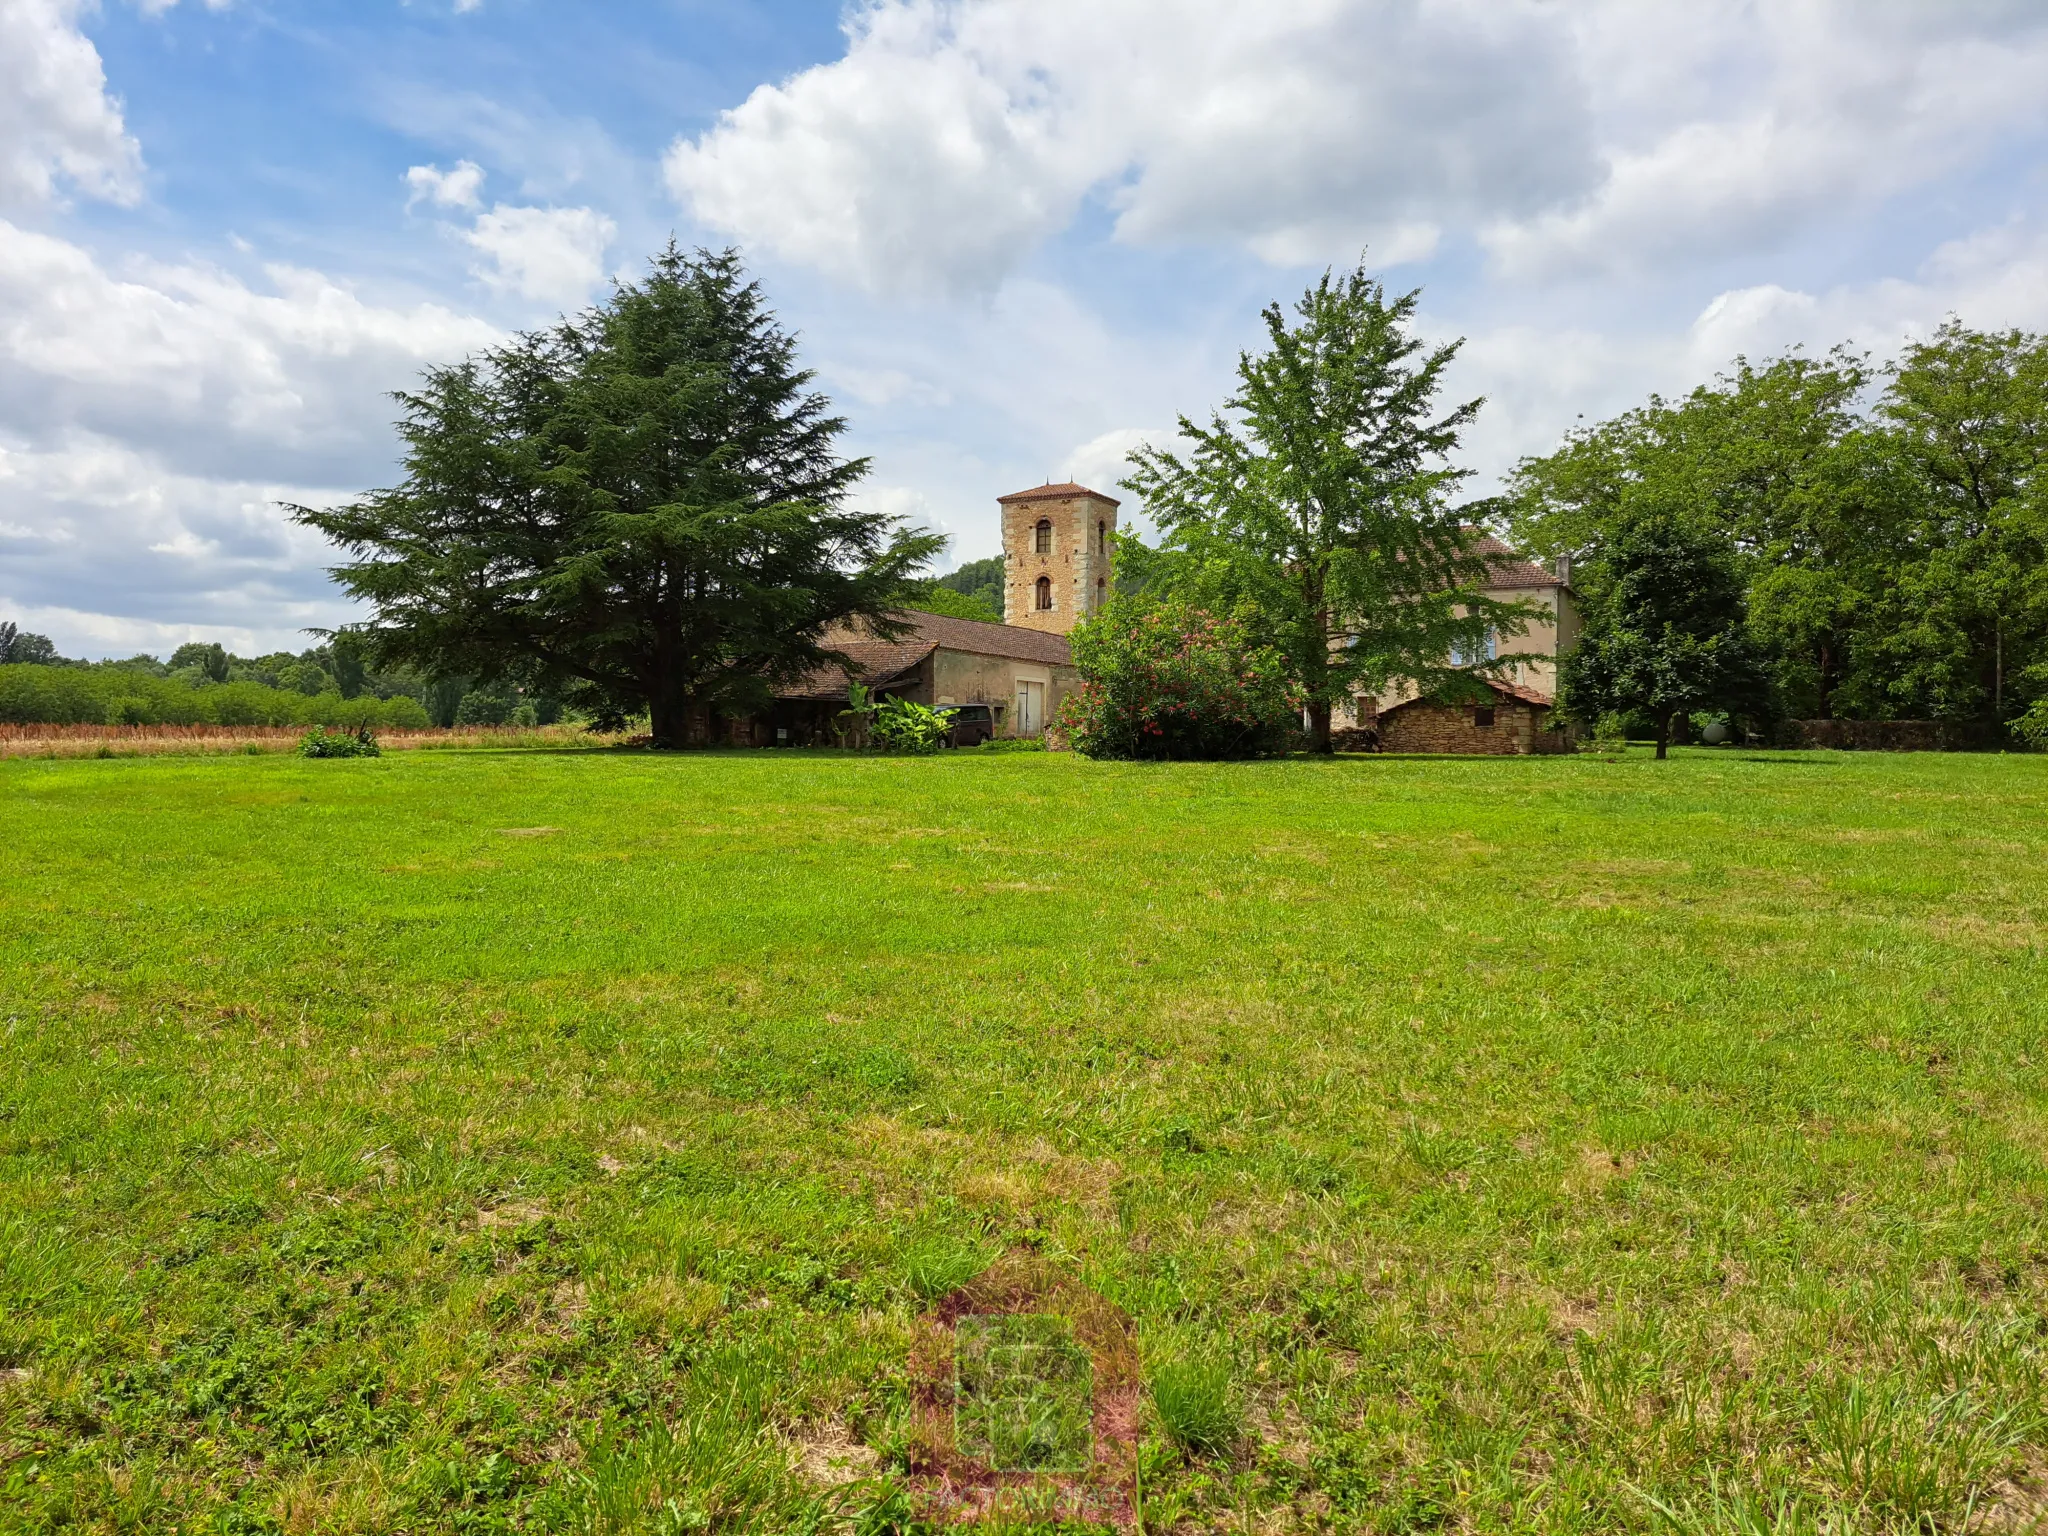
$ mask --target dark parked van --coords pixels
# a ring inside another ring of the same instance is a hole
[[[957,747],[976,747],[996,735],[996,723],[993,708],[985,704],[937,706],[940,712],[948,715],[952,727],[947,744]]]

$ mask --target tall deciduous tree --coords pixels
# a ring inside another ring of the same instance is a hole
[[[1660,400],[1572,435],[1557,452],[1519,465],[1508,500],[1516,536],[1537,550],[1577,550],[1582,592],[1598,606],[1605,541],[1647,506],[1671,510],[1721,541],[1746,586],[1752,634],[1768,654],[1779,708],[1787,713],[1970,721],[1993,728],[2048,691],[2048,340],[2021,332],[1980,333],[1953,321],[1879,373],[1840,348],[1822,360],[1793,355],[1755,366],[1739,358],[1729,374],[1675,402]]]
[[[461,364],[431,371],[418,391],[402,394],[405,481],[340,509],[291,509],[357,558],[333,573],[374,615],[353,632],[374,659],[484,680],[514,679],[562,697],[609,723],[647,710],[657,746],[684,745],[694,716],[758,707],[776,683],[832,659],[821,636],[834,622],[863,619],[888,636],[891,598],[942,542],[848,505],[848,493],[867,466],[836,451],[844,424],[796,362],[796,349],[733,252],[684,254],[671,245],[640,283],[621,285],[607,304]]]
[[[1512,666],[1512,654],[1460,668],[1451,654],[1484,655],[1490,635],[1523,633],[1525,609],[1482,597],[1488,567],[1450,497],[1466,475],[1446,462],[1482,403],[1476,400],[1439,412],[1437,398],[1457,344],[1428,349],[1410,331],[1418,294],[1392,298],[1362,269],[1326,275],[1297,303],[1293,322],[1277,303],[1266,310],[1267,350],[1239,357],[1237,390],[1205,429],[1182,416],[1179,430],[1194,446],[1185,457],[1153,446],[1137,451],[1126,486],[1142,497],[1161,538],[1157,551],[1126,550],[1153,590],[1199,602],[1214,612],[1255,612],[1266,639],[1280,649],[1306,705],[1313,748],[1329,751],[1332,707],[1358,691],[1378,692],[1402,681],[1430,694]]]
[[[20,630],[13,621],[0,621],[0,664],[55,664],[61,660],[54,644],[45,636]]]
[[[1927,691],[1954,701],[1947,713],[1988,712],[1993,723],[2005,722],[2017,682],[2037,697],[2048,687],[2048,337],[2019,331],[1975,332],[1952,319],[1927,341],[1908,346],[1895,366],[1878,412],[1897,447],[1925,484],[1912,536],[1918,558],[1891,586],[1903,599],[1899,669],[1909,681],[1927,677]]]
[[[1708,530],[1668,509],[1645,508],[1609,532],[1603,554],[1604,591],[1576,647],[1563,658],[1560,669],[1560,708],[1587,724],[1610,712],[1641,712],[1656,722],[1656,757],[1666,758],[1673,718],[1682,712],[1717,707],[1739,712],[1756,706],[1764,683],[1746,630],[1741,583],[1728,549]]]

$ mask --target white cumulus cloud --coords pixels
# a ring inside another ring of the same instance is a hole
[[[508,207],[500,204],[479,217],[464,239],[487,258],[474,272],[489,285],[540,302],[574,305],[587,299],[604,274],[604,257],[617,231],[614,220],[589,208]]]
[[[468,209],[478,207],[484,175],[482,168],[472,161],[462,160],[446,172],[433,165],[418,165],[407,169],[405,180],[411,191],[408,207],[425,200],[438,206]]]
[[[6,506],[6,558],[0,562],[0,610],[75,647],[113,645],[139,614],[167,635],[191,628],[265,636],[267,645],[289,643],[302,625],[332,622],[343,606],[321,570],[333,558],[317,537],[284,522],[277,500],[327,502],[389,480],[395,449],[389,391],[413,384],[421,369],[499,340],[493,327],[435,304],[378,305],[321,273],[277,265],[259,288],[214,267],[133,262],[117,273],[73,243],[0,220],[0,505]]]
[[[77,25],[88,0],[0,0],[0,208],[49,202],[63,182],[88,195],[120,203],[135,202],[141,191],[141,153],[135,140],[126,133],[119,105],[109,96],[100,55]]]
[[[1559,13],[1571,18],[1601,137],[1607,175],[1593,196],[1528,217],[1503,217],[1484,235],[1505,274],[1538,276],[1691,263],[1762,249],[1963,169],[2006,137],[2048,129],[2048,11],[2037,5],[1791,0],[1761,7],[1736,0],[1701,0],[1681,8],[1592,1]]]
[[[1117,236],[1131,242],[1226,241],[1282,262],[1373,242],[1386,260],[1427,255],[1444,220],[1500,211],[1532,212],[1592,187],[1599,174],[1567,39],[1538,0],[1295,0],[1285,5],[1248,5],[1239,0],[878,0],[851,15],[846,57],[758,90],[701,136],[672,146],[666,168],[671,188],[705,224],[876,289],[984,290],[1021,264],[1036,243],[1066,226],[1092,195],[1113,211]]]
[[[1098,207],[1126,243],[1232,245],[1279,264],[1345,262],[1364,244],[1380,266],[1429,257],[1444,239],[1483,240],[1503,275],[1541,278],[1704,262],[1774,244],[1955,172],[2014,134],[2048,131],[2048,8],[2024,0],[1691,0],[1680,6],[1622,0],[1296,0],[873,0],[850,13],[844,57],[759,88],[704,133],[675,142],[665,162],[670,188],[706,226],[876,291],[985,291],[1016,270],[1037,245]]]

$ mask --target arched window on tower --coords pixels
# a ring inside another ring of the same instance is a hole
[[[1052,553],[1053,524],[1049,519],[1042,519],[1036,524],[1035,537],[1035,553],[1039,555],[1048,555]]]
[[[1053,587],[1050,577],[1042,576],[1036,581],[1036,608],[1040,611],[1050,611],[1053,607]],[[1046,524],[1041,524],[1042,529],[1050,526]]]
[[[1097,554],[1107,555],[1107,534],[1106,521],[1098,521],[1097,529],[1098,539]]]
[[[1106,602],[1106,578],[1098,577],[1096,583],[1096,603],[1099,608]]]

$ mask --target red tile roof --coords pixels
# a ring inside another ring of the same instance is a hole
[[[793,699],[844,700],[849,681],[859,681],[877,689],[903,677],[938,649],[1060,666],[1071,666],[1071,648],[1067,637],[1011,626],[905,610],[897,616],[909,626],[909,632],[895,640],[880,640],[862,627],[841,627],[827,632],[823,643],[849,658],[851,671],[831,663],[814,669],[802,679],[776,689],[776,698]]]
[[[1519,683],[1487,679],[1488,685],[1500,693],[1540,708],[1551,708],[1555,702],[1554,697]]]
[[[850,682],[860,681],[873,688],[883,687],[911,672],[937,647],[911,638],[902,641],[852,640],[842,638],[830,641],[832,648],[847,657],[850,668],[829,662],[811,670],[804,677],[775,689],[776,698],[846,701]]]
[[[910,625],[920,640],[950,650],[1062,666],[1072,665],[1071,646],[1067,636],[1015,626],[938,615],[908,610],[895,616]]]
[[[1487,559],[1490,569],[1488,586],[1493,589],[1526,589],[1556,587],[1567,585],[1541,565],[1523,558],[1502,541],[1492,535],[1482,534],[1474,546],[1476,552]]]
[[[1514,699],[1538,708],[1549,709],[1556,703],[1553,697],[1519,683],[1489,678],[1474,679],[1490,688],[1502,697]],[[1385,714],[1414,705],[1433,703],[1431,699],[1417,696],[1389,706],[1379,713]]]
[[[1047,484],[1040,487],[1000,496],[998,502],[1005,505],[1044,500],[1068,500],[1085,497],[1098,499],[1116,507],[1121,504],[1119,500],[1071,482],[1056,484]]]

